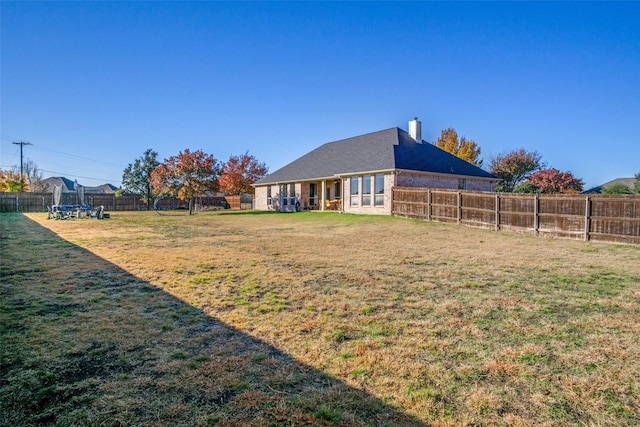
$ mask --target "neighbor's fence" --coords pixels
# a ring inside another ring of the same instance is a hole
[[[479,192],[420,188],[394,187],[392,213],[396,216],[423,219],[429,221],[451,222],[477,227],[526,232],[541,235],[555,236],[591,240],[640,244],[640,195],[541,195]]]
[[[240,195],[233,195],[225,196],[227,203],[229,203],[231,209],[249,210],[253,208],[253,197],[249,194],[244,194]]]
[[[47,212],[47,207],[53,205],[53,197],[51,193],[0,193],[0,212]],[[125,195],[117,197],[113,194],[85,194],[85,203],[94,207],[102,205],[108,211],[124,211],[147,210],[147,204],[143,203],[139,195]],[[197,201],[205,208],[224,208],[227,203],[233,209],[251,209],[251,195],[244,195],[242,196],[210,197],[202,197]],[[160,199],[157,205],[163,209],[188,209],[188,203],[172,197]],[[60,204],[81,204],[77,193],[62,193]],[[248,196],[249,202],[245,201]],[[152,203],[150,209],[154,208]]]

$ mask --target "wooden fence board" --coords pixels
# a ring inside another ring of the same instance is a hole
[[[617,196],[599,195],[542,195],[480,192],[419,188],[394,187],[392,213],[397,216],[444,222],[458,222],[470,226],[531,233],[542,235],[574,238],[579,239],[640,244],[640,196],[632,195]]]
[[[53,205],[53,199],[51,191],[46,193],[0,193],[0,212],[47,212],[47,208]],[[140,195],[125,195],[117,197],[113,194],[91,194],[85,194],[84,203],[93,207],[104,206],[106,211],[129,211],[154,209],[153,204],[149,206],[143,202]],[[247,196],[227,196],[201,197],[199,201],[203,208],[223,208],[226,202],[234,209],[252,209],[251,195]],[[161,209],[188,209],[188,202],[169,197],[160,199],[158,204]],[[81,204],[77,193],[62,193],[60,204]],[[226,200],[233,197],[238,202],[233,205]]]

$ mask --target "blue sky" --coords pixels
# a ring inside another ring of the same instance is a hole
[[[46,177],[63,175],[90,186],[109,182],[120,186],[123,169],[150,147],[159,152],[160,161],[186,148],[204,150],[222,161],[248,151],[274,171],[323,143],[397,126],[406,130],[408,121],[416,115],[422,122],[424,140],[434,142],[443,128],[451,127],[479,144],[486,167],[493,156],[520,148],[538,151],[548,165],[582,178],[587,188],[618,177],[632,177],[640,166],[640,2],[567,3],[301,2],[1,2],[1,137],[0,168],[19,164],[19,147],[11,142],[26,141],[25,158],[35,161]]]

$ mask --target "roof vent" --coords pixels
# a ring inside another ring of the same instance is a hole
[[[412,139],[413,138],[417,143],[422,143],[421,128],[421,122],[416,118],[418,117],[414,117],[413,120],[409,121],[408,132]]]

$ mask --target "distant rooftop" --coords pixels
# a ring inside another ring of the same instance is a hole
[[[635,182],[635,178],[618,178],[613,180],[592,188],[587,190],[583,192],[584,194],[599,193],[604,189],[612,186],[618,184],[622,184],[634,190]]]
[[[48,186],[49,191],[52,191],[55,186],[62,186],[62,193],[76,192],[77,190],[76,186],[80,186],[84,188],[85,193],[104,194],[113,194],[118,188],[111,184],[107,183],[97,186],[84,186],[76,181],[73,181],[65,177],[51,177],[43,180]]]

